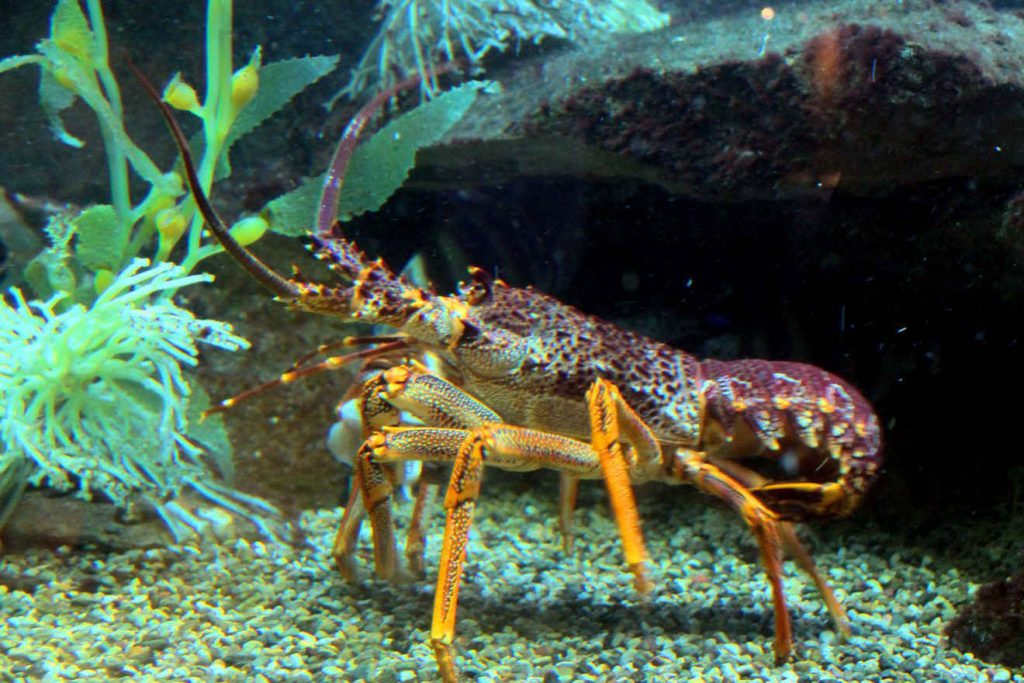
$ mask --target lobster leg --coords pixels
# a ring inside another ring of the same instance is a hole
[[[393,490],[394,472],[386,466],[374,461],[372,457],[372,449],[365,444],[357,455],[356,467],[364,505],[372,526],[375,569],[377,575],[386,580],[394,580],[397,576],[397,554],[394,533],[394,522],[391,502]]]
[[[598,378],[587,393],[592,433],[592,447],[599,457],[612,508],[621,536],[627,564],[634,575],[635,586],[641,594],[648,592],[652,586],[645,572],[646,553],[630,477],[631,472],[637,474],[654,464],[661,465],[661,450],[649,429],[627,404],[613,383]],[[623,437],[632,446],[631,457],[624,454],[621,443]]]
[[[476,430],[465,439],[456,456],[451,478],[443,503],[447,510],[438,581],[436,589],[430,640],[441,675],[443,683],[456,683],[458,679],[452,649],[455,627],[457,603],[469,533],[483,474],[484,448],[489,439],[488,432]]]
[[[784,522],[779,526],[783,543],[788,554],[793,557],[802,570],[810,576],[820,593],[841,637],[847,640],[851,635],[850,623],[845,610],[837,599],[833,590],[818,568],[813,558],[798,538],[793,523]]]
[[[752,491],[757,497],[778,510],[785,519],[804,520],[810,517],[824,517],[841,516],[848,513],[853,499],[840,485],[834,482],[823,484],[804,482],[791,482],[775,484],[765,484]]]
[[[379,385],[383,399],[391,405],[407,411],[432,426],[468,429],[487,423],[502,423],[499,415],[449,382],[435,375],[423,372],[412,366],[396,366],[382,373]],[[559,525],[563,540],[563,547],[568,554],[572,546],[572,516],[575,505],[577,485],[570,485],[566,479],[569,475],[563,473],[563,480],[560,488]],[[419,519],[415,514],[418,507],[414,509],[414,524],[410,531],[410,540],[406,552],[414,569],[417,565],[410,554],[422,545],[422,532],[416,529]]]
[[[332,552],[340,572],[348,580],[354,578],[354,555],[361,521],[369,511],[373,530],[376,573],[383,578],[394,579],[397,575],[393,519],[391,515],[391,489],[394,476],[372,457],[376,430],[400,424],[399,410],[405,410],[428,424],[469,429],[484,423],[501,421],[499,416],[484,405],[442,378],[421,371],[413,365],[401,365],[389,368],[373,375],[362,384],[362,428],[365,441],[356,458],[353,486],[361,491],[359,498],[351,498],[342,519]],[[406,554],[412,571],[417,574],[422,570],[423,538],[422,517],[429,486],[421,482],[406,545]],[[451,463],[462,435],[442,460]],[[424,457],[416,460],[430,460],[434,458]]]
[[[364,444],[358,452],[355,460],[351,494],[340,524],[332,550],[335,563],[343,577],[350,581],[355,579],[354,556],[358,535],[362,520],[369,511],[374,534],[374,550],[376,571],[382,578],[393,579],[396,575],[394,537],[394,527],[383,528],[385,518],[391,520],[391,509],[390,498],[393,473],[387,472],[378,464],[370,461]],[[395,408],[381,398],[383,386],[383,373],[377,373],[362,385],[362,429],[364,437],[369,436],[373,430],[399,423],[399,414]]]
[[[367,379],[362,388],[362,413],[364,434],[368,436],[357,457],[354,487],[358,486],[362,496],[350,499],[335,540],[333,555],[340,572],[349,581],[354,577],[354,554],[361,521],[369,510],[374,533],[374,548],[376,571],[383,579],[396,577],[394,536],[390,499],[393,476],[382,464],[383,435],[373,431],[399,424],[398,410],[405,410],[428,424],[445,428],[439,432],[425,431],[422,435],[455,434],[453,438],[430,444],[420,439],[412,455],[406,454],[391,461],[453,462],[459,446],[470,429],[488,423],[500,423],[500,417],[484,405],[444,379],[421,371],[414,366],[401,365],[390,368]],[[416,574],[423,570],[423,515],[431,486],[441,482],[424,479],[419,484],[405,550],[410,569]],[[560,518],[564,547],[571,545],[571,522],[567,525],[575,499],[574,489],[561,491]],[[423,476],[432,477],[428,467]]]
[[[451,479],[448,485],[444,501],[447,514],[431,633],[431,642],[444,682],[457,681],[452,648],[454,637],[457,602],[469,533],[485,464],[513,470],[532,470],[546,467],[568,472],[578,477],[594,477],[601,468],[597,455],[588,444],[569,438],[529,429],[500,424],[485,424],[470,430],[432,427],[407,427],[389,428],[371,436],[366,445],[371,460],[381,465],[408,460],[453,462]]]
[[[332,555],[339,572],[344,579],[351,582],[355,580],[355,568],[353,558],[361,524],[366,515],[362,495],[362,484],[357,471],[353,476],[349,497],[332,549]]]
[[[784,534],[782,524],[775,514],[749,492],[748,488],[714,464],[707,461],[701,453],[681,449],[677,454],[675,471],[682,480],[693,484],[703,491],[720,499],[741,515],[753,533],[758,544],[763,565],[771,587],[774,608],[775,630],[774,650],[776,663],[780,664],[788,660],[792,651],[792,637],[791,622],[783,588],[782,549]]]
[[[448,479],[448,473],[436,466],[427,465],[423,468],[416,487],[416,495],[406,541],[405,554],[409,568],[416,576],[422,576],[425,570],[424,554],[425,550],[424,514],[433,498],[436,488],[445,482],[441,478]]]
[[[844,609],[836,597],[833,590],[818,568],[812,556],[797,536],[794,524],[790,522],[780,522],[780,535],[786,551],[812,580],[819,591],[842,638],[848,638],[851,634],[849,620]],[[765,485],[765,478],[753,471],[737,463],[726,460],[715,462],[722,469],[749,489],[753,495],[758,496],[759,489]]]

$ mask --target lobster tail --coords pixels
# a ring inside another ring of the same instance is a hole
[[[730,438],[740,430],[749,430],[767,455],[774,458],[789,480],[752,488],[751,492],[784,519],[793,521],[850,514],[876,477],[881,464],[881,432],[877,417],[864,397],[851,385],[835,375],[813,366],[795,362],[755,360],[721,361],[702,361],[707,386],[706,395],[709,418],[719,423]]]

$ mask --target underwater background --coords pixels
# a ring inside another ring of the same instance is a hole
[[[203,421],[198,415],[219,401],[274,379],[320,346],[370,329],[289,310],[200,237],[202,222],[184,192],[173,139],[128,67],[130,61],[165,93],[205,169],[216,211],[277,271],[329,282],[331,274],[306,252],[301,231],[313,228],[321,178],[349,121],[379,90],[452,52],[466,67],[407,90],[387,108],[390,122],[430,99],[435,117],[398,129],[408,148],[353,162],[349,178],[364,194],[342,199],[343,231],[368,254],[453,292],[470,264],[703,358],[797,360],[834,372],[862,391],[881,419],[884,465],[871,491],[851,517],[800,524],[800,533],[850,617],[852,637],[842,640],[814,586],[792,561],[785,564],[795,655],[775,666],[771,599],[754,538],[736,514],[689,487],[636,486],[654,589],[644,598],[634,591],[603,484],[585,480],[577,501],[575,546],[565,554],[558,526],[559,485],[554,472],[487,473],[470,535],[454,651],[462,677],[478,681],[1024,681],[1024,471],[1019,456],[1024,305],[1024,3],[947,1],[688,2],[681,0],[260,2],[102,3],[96,1],[0,2],[0,273],[5,294],[0,337],[0,681],[439,681],[429,635],[445,517],[440,494],[426,508],[425,576],[397,584],[376,578],[369,524],[359,533],[355,581],[342,579],[330,554],[352,483],[351,453],[334,455],[327,440],[355,371],[321,372],[264,392]],[[442,12],[463,13],[466,43],[434,32]],[[395,506],[397,537],[404,540],[414,505],[400,493]],[[214,92],[222,108],[199,107]]]

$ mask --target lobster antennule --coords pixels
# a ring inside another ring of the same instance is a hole
[[[294,283],[276,272],[242,245],[237,242],[216,212],[202,188],[191,155],[185,136],[169,108],[143,73],[129,60],[128,65],[149,97],[155,103],[169,128],[181,155],[188,185],[199,210],[207,226],[228,253],[258,281],[280,298],[293,299],[301,296],[302,290]]]

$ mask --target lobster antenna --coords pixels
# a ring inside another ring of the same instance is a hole
[[[162,99],[148,79],[129,58],[128,65],[150,98],[157,106],[170,130],[183,161],[184,168],[189,188],[206,225],[229,254],[258,281],[280,298],[298,298],[302,291],[293,283],[276,272],[242,245],[237,242],[216,212],[201,186],[186,138],[169,107]]]
[[[326,172],[316,218],[316,235],[324,240],[332,237],[332,229],[336,221],[342,187],[349,163],[363,130],[372,117],[391,99],[400,93],[420,83],[423,77],[422,73],[417,72],[378,93],[355,114],[346,127],[331,159],[331,163]],[[459,61],[451,61],[430,69],[427,74],[430,81],[434,82],[437,77],[461,67]]]

